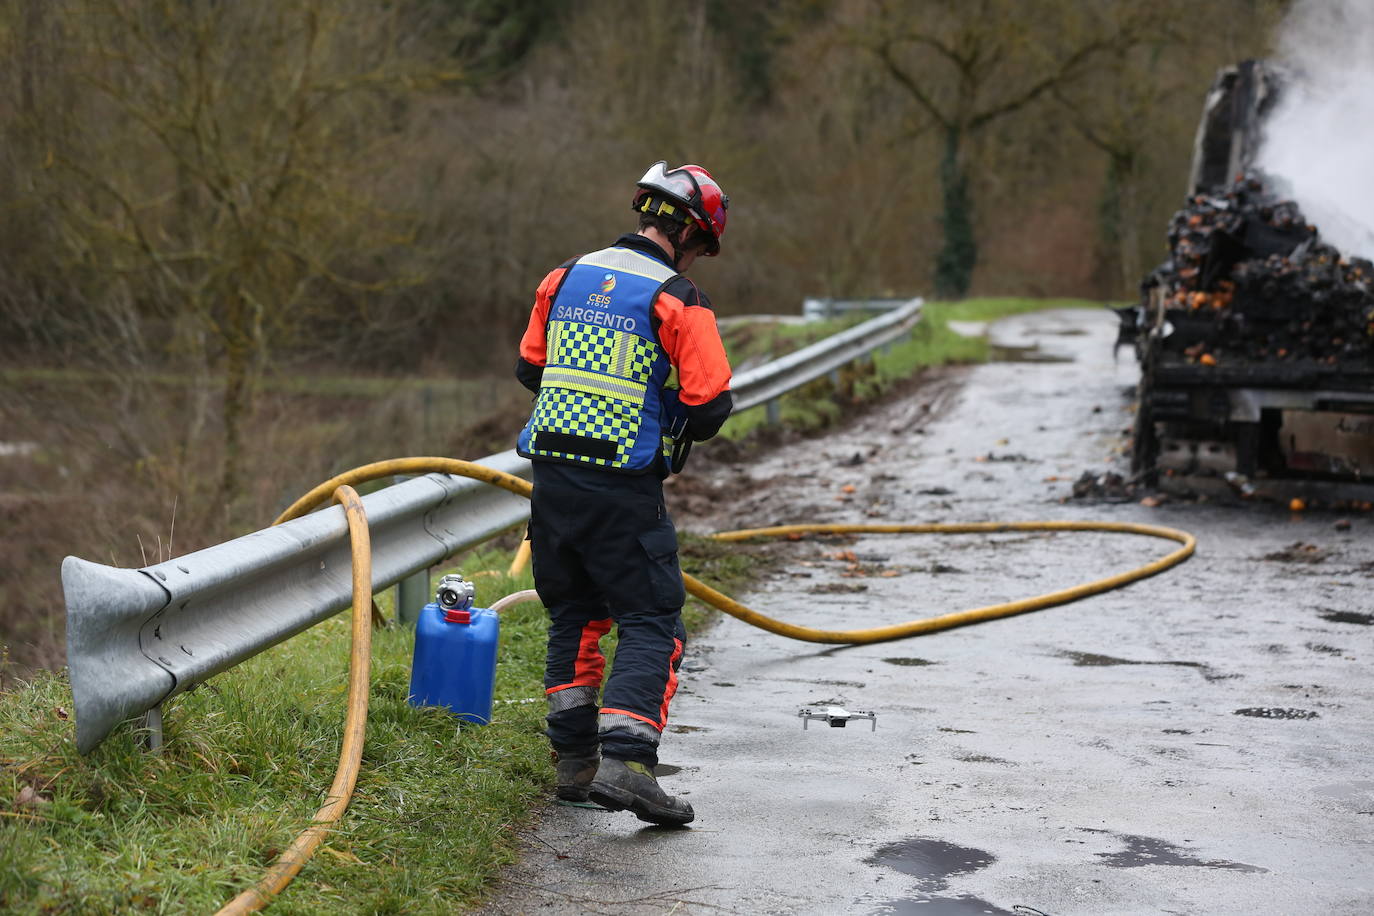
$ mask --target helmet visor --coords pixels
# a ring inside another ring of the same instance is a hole
[[[700,191],[695,178],[690,172],[682,169],[666,170],[666,162],[660,161],[649,168],[637,184],[642,188],[661,191],[680,200],[690,208],[698,208],[700,201]]]

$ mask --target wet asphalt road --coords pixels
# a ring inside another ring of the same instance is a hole
[[[1113,315],[1075,311],[1026,316],[994,329],[997,335],[1071,361],[989,364],[876,411],[836,435],[789,447],[739,471],[769,485],[722,501],[719,528],[798,521],[936,521],[1086,519],[1151,522],[1190,530],[1200,543],[1193,559],[1152,579],[1073,604],[924,637],[865,647],[830,648],[782,639],[727,619],[689,647],[684,681],[662,749],[664,787],[691,800],[698,816],[689,830],[650,829],[626,813],[553,806],[525,839],[527,849],[485,911],[503,913],[1194,914],[1366,914],[1374,908],[1374,517],[1359,514],[1340,532],[1332,514],[1293,515],[1276,507],[1167,502],[1160,507],[1063,501],[1079,472],[1125,467],[1120,454],[1135,366],[1128,352],[1112,363]],[[1173,543],[1127,535],[1060,533],[983,536],[880,536],[794,544],[796,561],[741,598],[757,610],[789,621],[833,628],[885,624],[1040,594],[1136,566],[1171,550]],[[798,709],[833,704],[877,713],[877,724],[802,728]]]

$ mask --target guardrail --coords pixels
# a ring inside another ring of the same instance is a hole
[[[809,298],[803,300],[802,315],[809,320],[818,320],[856,312],[882,312],[900,309],[917,300],[893,298],[847,299],[823,298]]]
[[[169,699],[346,608],[351,600],[350,550],[344,509],[333,507],[141,570],[114,568],[67,556],[61,569],[67,608],[67,656],[76,717],[78,751],[90,752],[122,721],[144,713],[152,746],[161,743],[161,706]],[[430,473],[363,496],[371,533],[374,592],[380,590],[527,521],[527,500],[472,479]],[[734,380],[737,409],[759,406],[897,338],[918,321],[920,300],[741,375]],[[480,459],[481,463],[529,479],[530,463],[510,451]]]
[[[824,375],[855,359],[894,341],[910,330],[919,320],[923,299],[912,299],[904,306],[737,376],[732,381],[736,411],[770,403],[783,394]]]

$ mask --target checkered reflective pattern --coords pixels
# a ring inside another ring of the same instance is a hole
[[[649,380],[658,347],[635,334],[578,322],[554,321],[548,325],[548,365],[553,366],[567,366],[606,374],[645,383]]]
[[[532,416],[533,437],[530,446],[531,453],[553,457],[572,459],[601,466],[622,467],[628,463],[630,450],[638,435],[641,423],[641,414],[639,405],[611,398],[596,396],[560,388],[547,387],[541,389]],[[539,449],[539,432],[545,430],[615,442],[616,458],[611,460]]]
[[[628,356],[628,361],[621,374],[625,377],[642,382],[647,382],[651,376],[651,371],[659,349],[655,344],[650,343],[635,335],[625,335],[631,337],[631,346]]]

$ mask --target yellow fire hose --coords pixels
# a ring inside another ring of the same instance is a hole
[[[782,636],[810,642],[845,644],[867,644],[904,638],[1059,605],[1109,590],[1158,573],[1183,561],[1193,553],[1196,541],[1190,533],[1162,526],[1128,523],[1082,521],[1042,522],[857,525],[798,525],[724,532],[711,535],[715,540],[732,541],[810,533],[837,534],[891,533],[934,534],[992,533],[1018,531],[1098,531],[1135,534],[1177,541],[1183,546],[1144,566],[1110,577],[1031,598],[887,626],[843,631],[821,630],[778,621],[751,609],[689,575],[682,574],[687,591],[707,603],[750,624]],[[355,468],[317,486],[280,515],[274,525],[303,515],[327,500],[336,487],[397,475],[439,472],[481,480],[528,498],[533,486],[526,480],[473,462],[437,457],[396,458]],[[512,574],[523,568],[527,551],[522,547],[511,567]]]
[[[341,485],[331,491],[333,498],[344,506],[348,520],[352,558],[352,638],[346,717],[339,764],[325,804],[316,811],[311,825],[297,837],[255,885],[237,896],[218,911],[219,916],[257,912],[264,907],[291,882],[323,840],[330,826],[342,816],[350,801],[357,781],[365,736],[370,668],[372,599],[370,535],[363,505],[357,493],[349,485]]]
[[[340,763],[327,803],[316,813],[313,825],[303,832],[254,887],[244,892],[220,910],[220,914],[248,913],[261,909],[291,881],[321,842],[329,826],[344,813],[356,782],[365,728],[370,647],[371,555],[363,507],[352,487],[377,478],[440,472],[479,480],[528,498],[533,485],[519,477],[472,462],[439,457],[412,457],[386,460],[355,468],[324,482],[305,494],[275,520],[274,525],[302,516],[332,498],[346,507],[353,550],[353,639],[347,713]],[[885,533],[936,534],[1067,531],[1097,531],[1134,534],[1173,540],[1183,545],[1167,555],[1138,568],[1103,579],[1030,598],[886,626],[853,630],[823,630],[786,623],[759,613],[684,573],[686,590],[712,606],[747,623],[776,634],[803,641],[837,644],[868,644],[911,637],[1067,603],[1151,576],[1182,562],[1193,554],[1197,540],[1189,533],[1168,527],[1142,524],[1083,521],[1038,522],[922,524],[794,525],[723,532],[712,535],[715,540],[732,542],[758,538],[810,534],[862,534]],[[525,541],[510,567],[512,576],[522,570],[530,555]],[[506,598],[504,607],[528,596],[524,591]]]

